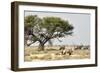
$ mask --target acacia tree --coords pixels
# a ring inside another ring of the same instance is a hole
[[[24,39],[25,37],[24,44],[27,45],[31,45],[31,43],[29,44],[27,44],[27,40],[30,40],[28,39],[33,40],[32,43],[35,42],[36,42],[36,38],[32,37],[29,38],[30,35],[33,35],[33,31],[34,25],[35,27],[38,23],[39,25],[39,22],[42,20],[40,19],[35,15],[31,16],[30,14],[30,16],[26,16],[24,20],[24,25],[25,23],[24,30]]]
[[[30,16],[26,16],[25,19],[25,33],[28,37],[29,40],[29,34],[32,41],[33,42],[29,44],[29,45],[33,43],[38,41],[39,43],[39,48],[40,50],[44,50],[44,45],[49,41],[50,43],[51,39],[56,38],[64,37],[65,36],[70,35],[74,32],[72,32],[73,28],[74,27],[70,24],[69,23],[67,20],[64,20],[58,17],[43,17],[42,19],[40,18],[36,15],[32,15]]]

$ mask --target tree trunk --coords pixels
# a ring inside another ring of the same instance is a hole
[[[24,45],[27,46],[28,35],[24,35]]]
[[[39,49],[38,47],[39,51],[44,51],[44,45],[45,44],[41,43],[39,45]]]

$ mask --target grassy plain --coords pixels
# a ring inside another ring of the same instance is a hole
[[[38,51],[37,48],[39,47],[25,47],[24,60],[24,61],[28,62],[37,61],[43,61],[41,60],[45,61],[56,60],[62,60],[67,59],[65,60],[70,59],[89,59],[90,57],[90,49],[83,49],[73,50],[72,55],[67,54],[67,53],[63,55],[59,54],[60,53],[62,52],[58,49],[60,47],[45,47],[45,50],[43,51]]]

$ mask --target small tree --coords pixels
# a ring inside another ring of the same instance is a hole
[[[33,42],[32,43],[36,42],[37,40],[39,43],[39,48],[40,50],[44,50],[44,46],[46,42],[47,43],[49,41],[50,41],[52,40],[50,39],[63,37],[67,35],[71,35],[72,34],[73,26],[71,24],[70,25],[68,21],[64,20],[60,19],[62,18],[56,17],[45,17],[41,19],[35,15],[30,15],[32,16],[26,16],[25,19],[25,34],[30,35],[32,35],[32,37],[31,37]]]

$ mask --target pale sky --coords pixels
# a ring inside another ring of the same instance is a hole
[[[37,11],[25,11],[25,16],[32,15],[38,15],[38,17],[42,18],[47,16],[50,17],[48,16],[53,17],[51,16],[55,17],[59,17],[65,20],[68,20],[70,24],[72,24],[74,26],[73,35],[71,36],[66,36],[65,38],[61,38],[59,39],[63,41],[61,42],[60,42],[56,39],[54,39],[52,40],[54,45],[76,45],[74,44],[79,45],[77,44],[89,45],[90,43],[90,14],[86,14],[82,13],[84,14],[80,13],[67,13],[63,12],[65,13],[59,12],[51,12],[41,11],[43,12]],[[36,42],[35,44],[37,44]]]

